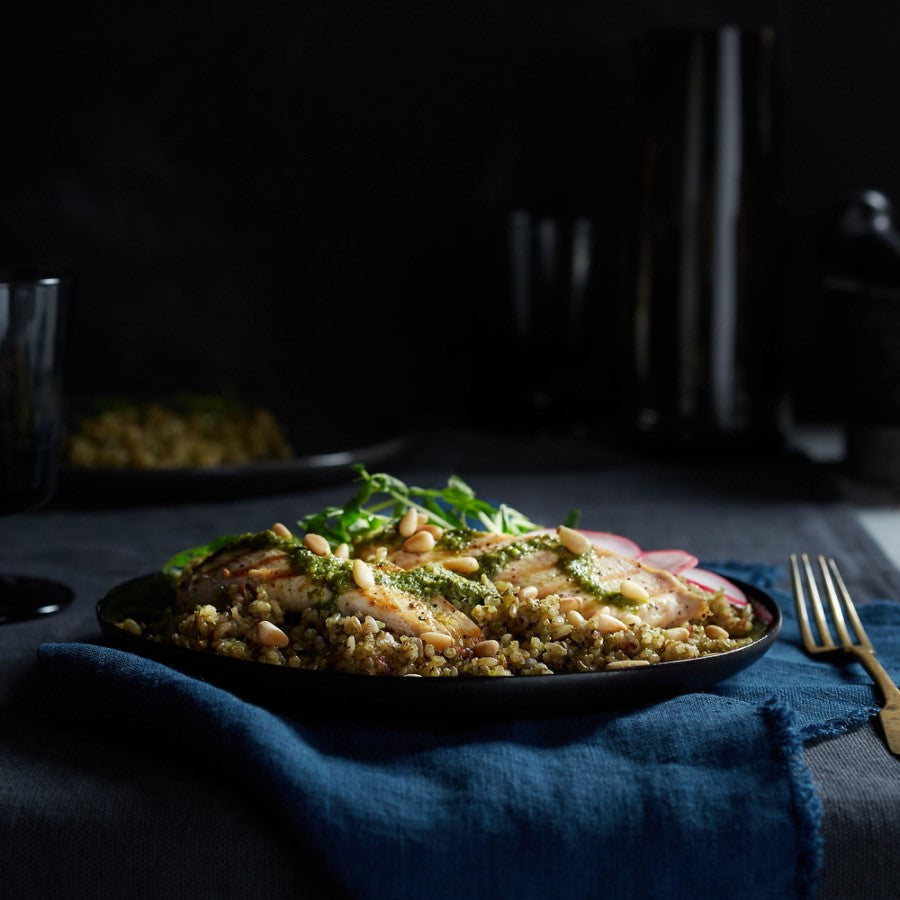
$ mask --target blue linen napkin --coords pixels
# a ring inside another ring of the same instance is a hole
[[[82,644],[44,644],[39,651],[48,697],[58,715],[76,710],[79,717],[163,731],[195,754],[215,752],[244,784],[252,780],[262,801],[278,810],[291,835],[318,860],[338,893],[358,897],[413,897],[423,892],[573,899],[601,894],[748,897],[812,897],[821,860],[820,809],[802,753],[802,741],[852,729],[878,710],[869,680],[858,666],[811,662],[799,648],[789,597],[776,595],[785,615],[783,637],[758,664],[710,690],[623,711],[494,723],[456,723],[449,729],[348,720],[323,724],[291,719],[238,699],[229,693],[148,660],[105,647]],[[866,607],[862,613],[883,662],[896,677],[900,664],[900,603]],[[768,566],[708,565],[771,590],[778,572]]]

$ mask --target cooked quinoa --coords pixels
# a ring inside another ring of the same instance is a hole
[[[277,601],[269,598],[264,584],[251,591],[234,585],[223,610],[206,604],[154,624],[127,619],[119,626],[130,633],[193,650],[281,666],[374,675],[419,676],[499,676],[589,672],[694,658],[731,650],[748,644],[761,635],[762,625],[753,615],[751,607],[734,607],[721,593],[709,600],[709,614],[701,620],[663,629],[642,623],[636,616],[624,616],[625,629],[602,634],[598,619],[571,615],[560,609],[560,597],[554,594],[541,599],[521,596],[510,586],[501,585],[496,597],[472,609],[471,618],[483,631],[484,640],[471,646],[452,645],[442,649],[419,637],[396,636],[371,616],[360,617],[312,608],[286,615]],[[272,646],[271,633],[284,633],[284,646]]]

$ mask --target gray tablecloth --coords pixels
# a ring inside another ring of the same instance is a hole
[[[350,486],[332,484],[290,494],[229,500],[120,506],[94,498],[0,521],[0,568],[58,579],[76,589],[75,604],[61,615],[0,627],[0,852],[4,894],[11,897],[232,896],[329,896],[315,863],[280,832],[278,823],[254,797],[226,779],[215,758],[180,758],[163,744],[136,744],[125,733],[112,744],[86,729],[56,723],[45,713],[34,652],[43,641],[97,640],[94,603],[110,586],[159,567],[176,549],[203,543],[216,534],[265,528],[277,520],[291,525],[300,515],[349,496]],[[502,499],[544,524],[558,524],[573,506],[582,510],[584,526],[626,534],[646,547],[683,547],[706,559],[733,559],[784,565],[789,551],[825,552],[839,558],[849,587],[857,598],[900,598],[900,576],[811,466],[795,458],[702,463],[663,461],[608,453],[586,444],[503,442],[472,437],[462,440],[431,438],[393,470],[413,483],[432,484],[457,471],[484,496]],[[900,763],[889,755],[870,726],[808,748],[807,757],[823,801],[826,846],[821,897],[893,897],[900,878],[900,861],[881,852],[900,841]]]

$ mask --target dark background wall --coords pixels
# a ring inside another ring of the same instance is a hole
[[[486,364],[493,378],[515,377],[524,365],[560,365],[549,346],[547,360],[523,360],[508,352],[509,322],[505,288],[505,215],[516,207],[592,215],[596,223],[599,327],[605,308],[623,300],[623,235],[633,194],[630,135],[634,124],[635,38],[659,25],[773,24],[781,37],[785,63],[786,187],[791,249],[783,320],[791,327],[791,380],[799,413],[814,416],[830,414],[829,386],[839,374],[817,344],[823,327],[813,235],[829,202],[849,189],[873,186],[900,200],[900,54],[900,10],[891,2],[693,3],[468,2],[275,2],[208,4],[117,3],[97,0],[54,9],[35,3],[24,20],[6,23],[3,59],[4,133],[0,171],[0,259],[61,266],[75,275],[68,380],[74,394],[235,388],[250,395],[272,388],[294,397],[310,383],[336,402],[361,396],[388,404],[434,391],[447,398],[468,390],[473,365]]]

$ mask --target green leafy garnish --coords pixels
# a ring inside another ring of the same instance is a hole
[[[223,535],[203,546],[186,549],[175,554],[163,567],[163,572],[177,577],[185,569],[195,562],[206,557],[230,543],[235,538],[231,535]]]
[[[360,485],[355,495],[343,506],[330,506],[319,512],[301,518],[298,523],[306,532],[320,534],[334,544],[349,543],[398,519],[411,507],[426,516],[429,522],[445,529],[472,529],[505,534],[522,534],[541,527],[516,510],[504,504],[495,507],[477,497],[472,489],[459,476],[451,475],[444,489],[429,489],[406,485],[403,481],[385,473],[369,474],[362,465],[355,465]]]

